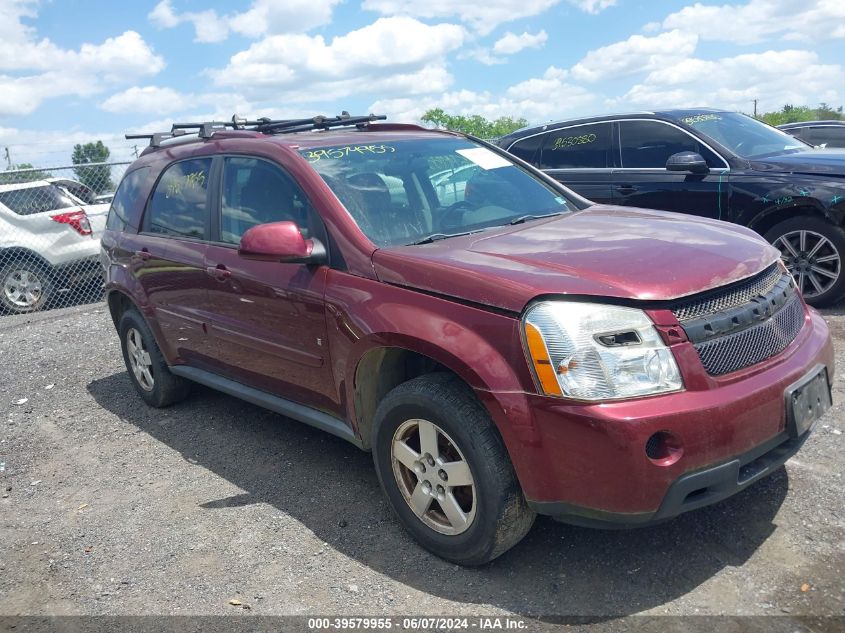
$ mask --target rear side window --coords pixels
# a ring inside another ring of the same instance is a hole
[[[117,189],[111,204],[107,220],[106,229],[120,231],[124,230],[129,220],[129,214],[130,210],[137,200],[140,193],[140,187],[144,182],[148,172],[148,168],[141,168],[127,174],[123,179]]]
[[[208,190],[212,158],[205,158],[182,161],[171,165],[164,173],[155,188],[145,216],[144,230],[151,233],[183,238],[200,239],[207,239],[207,224],[209,211]]]
[[[814,145],[823,145],[828,148],[840,148],[845,147],[845,127],[825,126],[827,127],[810,127],[801,138]]]
[[[553,131],[547,134],[543,145],[541,161],[541,169],[588,168],[603,168],[612,167],[611,150],[612,146],[611,135],[611,123],[600,123],[567,128]]]
[[[542,133],[519,140],[508,148],[508,152],[517,157],[529,163],[534,164],[538,163],[538,157],[539,149],[545,136]]]
[[[0,202],[18,215],[23,216],[69,208],[79,208],[79,204],[75,202],[60,189],[52,185],[45,185],[0,192]]]
[[[220,231],[220,240],[225,243],[238,244],[243,233],[251,227],[271,222],[290,221],[296,223],[305,238],[314,237],[324,239],[319,228],[320,222],[303,192],[287,173],[277,166],[260,159],[241,157],[231,157],[224,159],[223,186]]]
[[[695,152],[703,157],[709,167],[724,167],[722,161],[709,149],[689,134],[673,126],[657,121],[621,121],[620,126],[621,159],[623,168],[665,168],[669,157],[680,152]]]

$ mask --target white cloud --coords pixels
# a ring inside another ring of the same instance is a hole
[[[136,31],[127,31],[118,36],[109,38],[99,44],[83,43],[78,50],[62,48],[46,38],[38,40],[35,29],[23,23],[22,19],[36,17],[36,3],[26,0],[13,0],[0,4],[0,65],[0,116],[25,115],[37,109],[44,100],[64,96],[88,96],[101,91],[111,85],[117,85],[158,73],[164,66],[164,59],[157,55]]]
[[[160,28],[172,28],[184,23],[192,24],[195,31],[195,41],[207,43],[219,42],[226,39],[232,31],[251,38],[256,38],[273,34],[302,32],[331,22],[333,8],[342,0],[254,0],[245,12],[220,15],[214,10],[176,12],[171,0],[161,0],[148,15],[151,22]]]
[[[546,30],[542,30],[534,34],[524,32],[520,35],[508,32],[493,44],[493,52],[502,55],[511,55],[528,48],[542,48],[546,42],[548,38]]]
[[[111,112],[125,112],[163,114],[184,110],[192,104],[192,95],[181,93],[171,88],[152,86],[140,87],[136,86],[112,95],[100,104],[101,109]]]
[[[445,55],[463,45],[465,34],[463,27],[450,24],[427,25],[409,17],[379,18],[372,24],[327,41],[320,35],[312,36],[300,34],[270,36],[235,54],[224,69],[209,71],[216,85],[242,90],[248,97],[273,98],[285,90],[285,101],[323,101],[348,95],[383,91],[395,95],[442,91],[453,81],[445,67]]]
[[[390,120],[416,122],[426,110],[439,107],[451,113],[467,115],[476,114],[493,119],[504,116],[525,117],[532,123],[580,115],[594,111],[600,100],[599,96],[582,87],[567,82],[568,72],[553,66],[547,69],[542,77],[529,79],[511,86],[501,95],[497,96],[487,91],[479,92],[464,90],[448,92],[438,95],[429,95],[419,98],[382,99],[372,104],[370,110],[377,113],[387,113]]]
[[[804,0],[750,0],[743,4],[705,5],[699,2],[669,15],[663,22],[664,29],[680,29],[689,33],[694,33],[704,40],[728,41],[740,44],[757,43],[776,36],[786,39],[811,41],[822,39],[845,37],[845,3],[841,0],[819,0],[809,3]]]
[[[583,11],[592,14],[596,14],[612,6],[616,5],[617,0],[569,0],[571,4],[575,5]]]
[[[557,4],[560,0],[485,0],[481,2],[456,2],[452,0],[429,0],[422,2],[415,0],[363,0],[362,9],[376,11],[384,15],[404,15],[428,19],[439,18],[457,18],[461,21],[469,24],[482,35],[488,34],[499,25],[540,14]],[[594,2],[579,2],[579,4],[590,4]],[[601,4],[609,0],[598,0]]]
[[[821,102],[840,103],[845,97],[845,71],[839,64],[822,64],[815,52],[796,50],[770,51],[713,60],[689,58],[653,71],[642,81],[629,90],[618,102],[637,106],[653,108],[709,105],[750,112],[753,98],[759,100],[759,109],[763,111],[780,109],[784,103],[809,104]]]
[[[572,68],[572,76],[580,81],[595,82],[650,71],[667,65],[680,58],[686,58],[695,51],[698,39],[697,35],[674,30],[651,37],[640,35],[633,35],[626,40],[592,50]]]

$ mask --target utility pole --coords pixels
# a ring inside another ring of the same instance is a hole
[[[754,108],[753,113],[754,118],[756,119],[757,117],[757,109],[758,99],[753,99]]]
[[[136,145],[133,146],[134,150],[134,155],[136,159],[139,157],[138,146]]]
[[[5,146],[5,156],[7,163],[7,168],[8,170],[12,170],[12,165],[9,148]]]

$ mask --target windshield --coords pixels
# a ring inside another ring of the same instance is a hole
[[[435,137],[422,140],[404,140],[374,145],[337,146],[302,150],[301,154],[323,178],[369,239],[379,246],[407,245],[508,224],[532,220],[536,217],[568,212],[578,208],[558,191],[501,155],[466,139]]]
[[[742,158],[755,158],[795,150],[806,149],[807,145],[785,133],[748,116],[740,113],[721,112],[717,113],[701,113],[678,117],[678,121],[691,127],[705,136],[719,143]]]

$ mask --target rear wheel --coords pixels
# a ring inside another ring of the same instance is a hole
[[[18,262],[8,262],[0,268],[0,283],[2,283],[2,294],[0,294],[0,301],[5,311],[15,313],[27,313],[36,311],[44,307],[51,295],[53,286],[51,276],[45,267],[37,262],[25,259]]]
[[[845,273],[842,269],[842,259],[845,254],[845,230],[821,219],[809,216],[799,216],[777,224],[765,234],[765,238],[780,250],[782,258],[787,268],[794,278],[806,301],[812,305],[819,307],[830,305],[839,299],[845,292]]]
[[[135,309],[129,309],[121,316],[118,327],[124,360],[131,379],[138,393],[147,404],[154,407],[165,407],[182,400],[189,394],[189,382],[171,373],[151,332],[142,316]]]
[[[488,414],[465,384],[449,373],[425,375],[402,384],[391,391],[380,404],[375,416],[373,456],[380,483],[394,511],[406,528],[422,546],[440,557],[463,565],[477,565],[489,562],[519,542],[531,528],[534,517],[523,496],[504,445]]]

